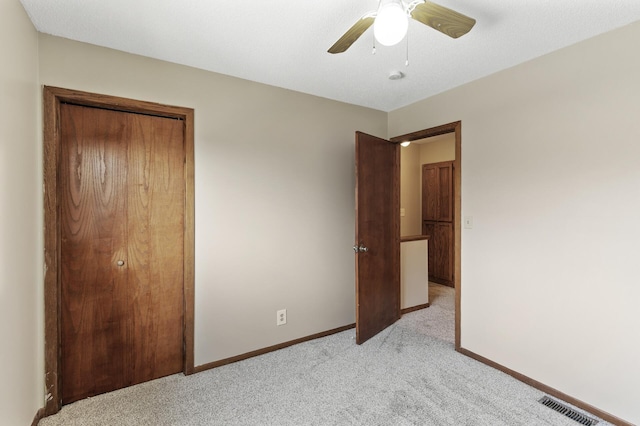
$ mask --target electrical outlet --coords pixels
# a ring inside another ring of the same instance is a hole
[[[278,326],[285,325],[287,322],[287,314],[286,309],[282,309],[277,311],[277,318],[276,325]]]

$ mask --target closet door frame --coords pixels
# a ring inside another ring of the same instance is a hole
[[[44,201],[44,264],[45,356],[45,382],[46,392],[45,415],[55,414],[61,409],[60,338],[60,238],[57,209],[58,203],[58,166],[60,147],[60,105],[64,103],[179,119],[184,123],[184,150],[185,158],[184,173],[185,193],[184,216],[184,309],[184,333],[183,372],[187,375],[194,373],[194,271],[195,267],[194,176],[194,109],[179,107],[118,97],[53,87],[45,86],[43,90],[43,157]]]

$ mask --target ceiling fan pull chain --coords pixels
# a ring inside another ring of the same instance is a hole
[[[406,59],[405,66],[408,67],[409,63],[409,35],[407,32],[406,39]]]
[[[372,37],[373,41],[372,55],[375,55],[376,53],[376,41],[375,36]]]

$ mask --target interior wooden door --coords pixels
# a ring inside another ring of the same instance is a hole
[[[356,343],[361,344],[395,322],[400,318],[400,267],[399,184],[399,152],[398,145],[357,131],[356,136],[356,231],[355,235],[356,299]]]
[[[181,120],[82,106],[63,104],[60,109],[60,153],[59,168],[60,295],[61,394],[63,404],[182,371],[183,362],[183,293],[184,165],[183,126]]]

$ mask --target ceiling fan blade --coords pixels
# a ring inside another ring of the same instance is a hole
[[[341,53],[347,50],[374,22],[374,17],[370,16],[370,14],[367,14],[357,21],[335,44],[329,48],[328,53],[336,54],[337,53]]]
[[[453,38],[457,38],[469,32],[475,24],[476,20],[457,12],[429,1],[426,1],[417,5],[411,13],[412,18],[443,33]]]

